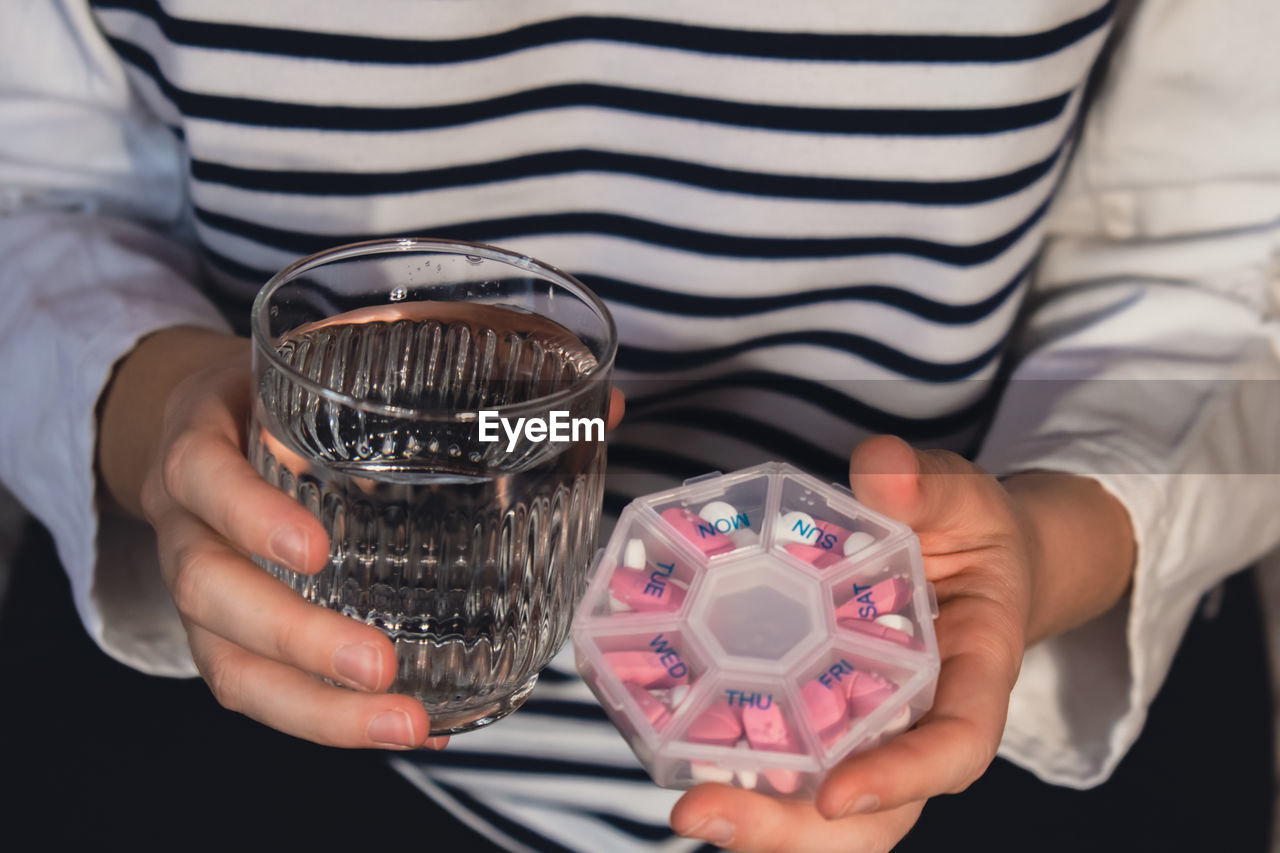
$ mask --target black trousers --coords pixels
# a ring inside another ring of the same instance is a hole
[[[0,674],[3,678],[0,847],[25,838],[87,842],[231,843],[258,846],[269,839],[324,850],[354,845],[412,845],[416,850],[496,850],[388,768],[381,753],[328,749],[282,735],[219,707],[202,682],[152,678],[123,667],[103,655],[86,636],[71,604],[69,589],[46,533],[33,524],[20,551],[0,616]],[[1252,573],[1232,578],[1214,618],[1198,617],[1190,628],[1140,739],[1107,784],[1082,792],[1048,786],[1011,764],[999,760],[967,792],[930,801],[920,822],[898,848],[902,851],[1084,851],[1220,851],[1250,853],[1269,849],[1273,787],[1272,713],[1264,629]]]

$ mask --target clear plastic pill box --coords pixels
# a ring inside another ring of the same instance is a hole
[[[868,749],[909,728],[931,705],[940,664],[932,622],[937,610],[932,588],[925,580],[918,541],[909,528],[863,507],[842,487],[824,484],[789,465],[769,463],[729,474],[714,474],[687,481],[683,487],[635,500],[625,510],[595,565],[572,632],[578,670],[655,781],[665,787],[687,788],[704,781],[718,781],[782,797],[811,798],[828,769],[850,753]]]

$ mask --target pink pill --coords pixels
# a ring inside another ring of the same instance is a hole
[[[607,652],[604,656],[607,663],[623,682],[651,689],[660,689],[688,683],[689,678],[688,667],[677,658],[671,662],[650,651]]]
[[[726,533],[721,532],[714,522],[704,519],[685,508],[673,507],[661,512],[661,517],[682,536],[692,543],[708,556],[726,552],[735,548],[735,544]]]
[[[699,714],[692,722],[685,737],[688,741],[710,745],[731,746],[742,736],[743,728],[737,712],[721,701]]]
[[[802,699],[814,728],[821,733],[847,720],[847,700],[844,684],[835,681],[829,687],[815,680],[808,683],[801,691]]]
[[[850,585],[854,596],[836,609],[837,620],[873,620],[882,615],[896,613],[910,602],[911,586],[902,578],[894,577],[872,585],[862,585],[855,582]]]
[[[779,706],[771,701],[766,707],[762,708],[755,704],[746,706],[742,712],[743,729],[752,748],[774,751],[793,752],[798,751],[798,744]]]
[[[617,568],[609,582],[609,590],[613,597],[633,610],[646,612],[661,611],[675,611],[683,603],[686,593],[684,588],[672,581],[669,572],[674,570],[674,563],[657,564],[655,571],[638,571],[621,567]]]
[[[837,624],[842,628],[893,642],[905,646],[913,648],[921,648],[922,644],[914,640],[912,636],[900,630],[886,625],[854,619],[840,619]]]
[[[785,718],[776,703],[771,703],[763,709],[756,705],[751,705],[743,709],[743,729],[752,748],[780,752],[799,752],[799,744],[786,722]],[[798,771],[775,768],[766,768],[762,771],[772,787],[780,793],[790,794],[799,788],[801,778]]]
[[[864,670],[859,670],[847,681],[848,689],[848,706],[853,716],[860,717],[868,715],[897,690],[896,685],[880,676]]]
[[[765,777],[777,792],[784,794],[794,793],[801,785],[801,774],[795,770],[776,768],[765,768],[763,772]]]
[[[849,537],[850,531],[831,523],[819,520],[814,522],[811,535],[807,537],[807,543],[793,543],[785,545],[785,549],[794,556],[823,569],[843,558],[843,544]]]
[[[669,709],[649,692],[633,683],[626,683],[625,687],[652,727],[656,730],[661,730],[670,719],[671,713]]]

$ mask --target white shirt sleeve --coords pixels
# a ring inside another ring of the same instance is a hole
[[[153,536],[145,525],[97,513],[95,463],[96,405],[117,361],[148,333],[179,324],[226,328],[214,307],[194,288],[195,260],[173,235],[182,227],[182,156],[176,140],[133,96],[120,63],[96,29],[86,3],[16,0],[0,6],[0,291],[6,296],[0,319],[0,384],[6,395],[0,410],[0,479],[51,532],[70,579],[78,612],[90,634],[104,650],[128,665],[155,674],[194,675],[181,625],[159,579]]]
[[[1085,126],[1082,143],[1054,209],[1017,363],[979,460],[992,473],[1048,468],[1095,477],[1129,509],[1138,541],[1133,589],[1124,602],[1096,621],[1029,650],[1012,701],[1001,754],[1051,782],[1083,788],[1104,782],[1137,737],[1200,597],[1228,574],[1251,565],[1280,542],[1280,323],[1280,53],[1280,18],[1270,0],[1189,3],[1156,0],[1138,7]]]

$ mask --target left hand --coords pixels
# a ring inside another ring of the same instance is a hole
[[[926,576],[935,585],[940,611],[936,626],[941,662],[934,705],[913,729],[877,748],[847,759],[829,773],[813,802],[788,802],[719,784],[702,784],[685,794],[671,811],[671,826],[679,833],[739,851],[875,852],[890,850],[914,824],[928,797],[962,791],[983,774],[1001,742],[1009,701],[1027,644],[1105,612],[1127,589],[1133,554],[1127,511],[1093,480],[1045,471],[1017,476],[1002,483],[957,455],[946,451],[916,451],[899,439],[880,435],[862,442],[851,457],[850,485],[861,503],[911,526],[920,538]],[[1068,584],[1064,579],[1081,574],[1097,575],[1093,584]]]

